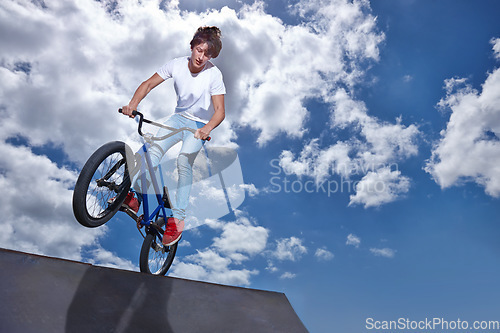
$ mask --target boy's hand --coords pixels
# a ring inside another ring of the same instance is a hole
[[[134,108],[133,108],[128,105],[122,107],[122,113],[125,115],[129,116],[131,118],[136,118],[134,117],[136,116],[132,115],[132,112],[136,109]]]
[[[205,126],[204,127],[197,129],[195,133],[194,132],[194,137],[198,139],[205,140],[209,137],[211,131]]]

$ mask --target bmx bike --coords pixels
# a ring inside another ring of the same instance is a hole
[[[165,222],[172,214],[171,203],[169,198],[168,189],[164,182],[160,165],[158,165],[159,180],[156,174],[148,151],[153,142],[163,140],[185,130],[195,132],[192,128],[185,127],[177,129],[146,119],[139,111],[134,111],[133,115],[139,117],[138,132],[143,139],[144,143],[137,153],[133,153],[130,147],[121,141],[115,141],[104,144],[91,155],[83,167],[75,185],[73,196],[73,211],[76,219],[81,225],[91,228],[100,226],[107,222],[119,211],[123,211],[135,221],[138,230],[144,238],[139,257],[140,271],[146,273],[157,275],[165,275],[173,261],[177,250],[178,242],[169,246],[162,245]],[[134,192],[142,202],[143,214],[139,215],[129,207],[123,204],[128,194],[133,193],[131,187],[131,179],[139,173],[141,193]],[[143,123],[171,130],[168,134],[157,138],[150,133],[143,133],[142,129]],[[149,207],[147,195],[147,188],[152,184],[157,203],[156,207]],[[146,177],[149,172],[150,180]],[[141,232],[144,227],[145,233]]]

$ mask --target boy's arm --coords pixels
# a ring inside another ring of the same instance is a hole
[[[205,140],[209,136],[211,131],[219,125],[225,118],[225,114],[224,95],[214,95],[211,97],[214,108],[214,114],[206,125],[199,129],[195,133],[195,138]]]
[[[150,77],[150,78],[143,82],[141,84],[137,89],[128,105],[122,107],[123,114],[127,115],[130,117],[135,118],[132,115],[132,111],[137,110],[138,105],[151,90],[164,81],[165,80],[156,73]]]

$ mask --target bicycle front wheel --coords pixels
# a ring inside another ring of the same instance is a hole
[[[148,233],[143,242],[140,255],[140,271],[146,273],[156,275],[165,275],[173,262],[176,253],[178,242],[170,246],[164,246],[160,235],[156,233]],[[165,223],[163,218],[159,218],[156,222],[161,228]]]
[[[87,227],[96,227],[102,225],[112,218],[121,206],[126,197],[131,185],[126,160],[126,152],[127,148],[124,142],[119,141],[115,141],[106,144],[101,147],[91,156],[83,167],[75,186],[73,197],[73,209],[75,217],[80,224]]]

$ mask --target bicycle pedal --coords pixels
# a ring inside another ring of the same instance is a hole
[[[123,203],[119,210],[124,212],[137,222],[139,220],[140,220],[139,216],[137,216],[136,212],[133,210],[128,206],[124,204]]]
[[[152,245],[152,249],[153,248],[155,252],[160,252],[165,253],[166,251],[165,246],[164,246],[160,243],[156,243],[155,241]]]

